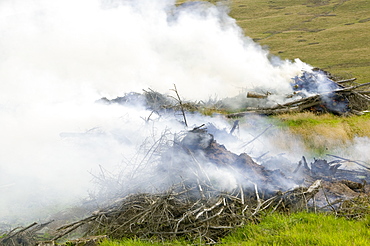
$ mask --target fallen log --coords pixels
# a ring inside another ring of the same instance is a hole
[[[264,99],[268,97],[268,95],[259,93],[253,92],[247,92],[247,98],[255,98]]]
[[[316,95],[305,98],[283,104],[279,104],[271,107],[257,108],[247,108],[246,111],[230,114],[226,115],[226,117],[231,118],[242,117],[248,114],[260,114],[269,115],[287,113],[301,112],[301,111],[311,107],[313,107],[320,104],[321,102],[320,97],[319,95]]]

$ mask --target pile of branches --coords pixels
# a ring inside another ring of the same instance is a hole
[[[83,228],[87,236],[103,234],[111,238],[119,238],[126,237],[147,239],[154,238],[162,240],[169,240],[179,238],[184,238],[191,241],[201,241],[209,243],[216,243],[229,232],[248,223],[259,220],[261,213],[265,211],[296,211],[308,208],[308,202],[319,191],[321,180],[314,181],[307,187],[300,187],[286,191],[273,192],[271,188],[279,188],[279,180],[284,177],[277,171],[269,172],[263,167],[255,163],[245,154],[237,155],[227,150],[216,142],[211,135],[203,128],[197,127],[187,133],[185,137],[166,152],[162,153],[161,160],[165,163],[172,163],[172,167],[166,164],[160,176],[179,174],[185,178],[187,168],[192,170],[192,175],[163,192],[139,193],[118,197],[104,209],[95,212],[90,216],[84,219],[58,228],[53,240],[57,240],[79,228]],[[238,172],[244,172],[246,175],[245,179],[240,179],[237,188],[225,190],[209,177],[205,168],[201,163],[206,163],[211,160],[220,168],[226,165]]]
[[[192,241],[196,240],[214,244],[232,230],[252,221],[258,221],[260,213],[265,210],[274,211],[298,210],[306,207],[308,202],[318,191],[321,181],[320,179],[307,188],[300,187],[293,190],[278,194],[262,200],[256,184],[253,197],[241,188],[235,190],[231,192],[221,192],[214,190],[210,187],[202,187],[202,191],[199,186],[187,187],[183,184],[164,193],[156,194],[141,193],[127,196],[108,208],[95,212],[90,217],[61,227],[57,229],[58,235],[52,240],[56,240],[82,226],[84,227],[87,235],[95,235],[104,234],[111,238],[118,238],[127,237],[147,239],[154,237],[163,240],[182,238]],[[202,194],[201,198],[194,197],[194,192]]]
[[[248,223],[259,221],[261,214],[278,211],[283,212],[292,212],[301,210],[320,209],[317,205],[321,202],[325,202],[337,212],[350,210],[359,214],[363,211],[349,203],[344,204],[340,209],[336,206],[337,201],[332,201],[330,195],[336,191],[330,189],[333,180],[342,179],[345,175],[348,181],[340,184],[352,190],[365,189],[364,185],[358,183],[357,176],[361,176],[369,182],[368,169],[354,174],[339,172],[340,161],[329,162],[322,160],[317,160],[309,165],[304,157],[295,170],[289,174],[284,174],[277,170],[269,170],[265,167],[256,163],[245,153],[238,155],[229,151],[223,146],[219,144],[201,125],[188,132],[182,140],[177,141],[169,148],[158,153],[159,147],[152,147],[153,154],[158,154],[159,158],[158,173],[152,180],[165,180],[166,176],[174,180],[173,176],[181,176],[181,181],[174,184],[171,188],[156,192],[136,192],[129,194],[124,192],[120,193],[106,202],[104,208],[94,212],[89,216],[81,220],[61,226],[49,232],[50,238],[49,242],[53,243],[59,240],[63,240],[73,233],[82,233],[86,236],[103,235],[113,239],[128,238],[134,238],[164,240],[183,238],[187,240],[208,243],[215,243],[232,231]],[[28,227],[20,229],[16,232],[12,232],[0,240],[0,245],[33,245],[37,237],[34,228],[39,225],[35,223]],[[221,185],[207,171],[206,164],[212,162],[212,168],[226,168],[240,174],[233,189]],[[295,173],[300,173],[296,178],[305,178],[305,185],[292,189],[281,185],[286,181],[295,180]],[[319,192],[323,193],[322,199],[318,198]],[[185,176],[189,170],[191,175]]]
[[[141,93],[133,92],[127,93],[123,96],[116,97],[115,99],[108,99],[104,97],[96,101],[99,103],[110,104],[132,105],[137,106],[142,106],[149,110],[159,113],[159,112],[178,111],[185,110],[191,112],[198,110],[199,103],[187,102],[183,101],[180,96],[177,90],[176,85],[174,85],[174,89],[170,89],[177,95],[175,96],[165,95],[151,89],[145,90]]]
[[[166,192],[154,194],[146,193],[136,193],[119,199],[106,208],[95,212],[87,218],[61,226],[53,231],[48,231],[48,236],[37,233],[53,221],[43,224],[34,223],[24,228],[16,228],[0,239],[0,245],[9,246],[57,245],[56,241],[62,238],[64,242],[67,235],[74,232],[85,233],[83,238],[68,241],[65,245],[95,245],[107,238],[115,239],[128,238],[154,239],[162,241],[181,238],[192,241],[200,241],[213,244],[217,242],[231,231],[248,223],[259,221],[261,213],[265,211],[295,211],[307,208],[307,203],[319,190],[321,181],[317,180],[308,188],[301,187],[285,192],[279,192],[268,198],[262,198],[257,186],[254,184],[254,194],[251,194],[251,190],[245,190],[241,187],[230,192],[221,192],[213,188],[198,185],[190,187],[183,183],[173,187]]]
[[[182,238],[192,241],[215,243],[231,231],[248,223],[258,221],[263,212],[292,212],[302,210],[319,209],[320,196],[316,197],[321,192],[323,201],[327,203],[323,208],[335,206],[330,195],[332,183],[345,177],[348,181],[339,183],[352,190],[364,189],[364,185],[358,183],[357,175],[366,176],[368,171],[349,173],[342,173],[339,169],[340,161],[328,162],[324,160],[316,160],[309,165],[304,157],[290,176],[298,172],[305,176],[306,185],[285,191],[279,188],[275,193],[271,190],[279,187],[277,183],[283,178],[278,171],[269,171],[254,162],[244,154],[238,156],[226,150],[223,146],[219,145],[205,129],[198,127],[190,131],[182,140],[167,152],[163,153],[161,158],[165,163],[172,162],[172,169],[167,168],[161,175],[179,173],[188,165],[193,171],[193,177],[182,181],[164,192],[150,193],[139,193],[118,197],[105,208],[95,212],[90,216],[84,219],[58,228],[53,240],[57,240],[81,227],[87,235],[106,235],[110,238],[116,238],[129,237],[134,238],[168,240]],[[206,163],[210,160],[219,166],[228,165],[238,171],[248,174],[234,189],[225,191],[212,182],[212,178],[206,177],[206,171],[199,162]],[[189,159],[177,155],[183,151],[188,153]],[[203,159],[195,160],[195,153],[200,152]],[[336,211],[344,211],[336,207]],[[177,153],[173,157],[171,153]]]
[[[311,74],[310,77],[306,75],[294,78],[292,85],[294,92],[293,94],[287,96],[287,102],[273,105],[268,107],[260,107],[256,108],[250,107],[246,108],[244,112],[237,113],[228,115],[228,118],[241,117],[247,114],[254,113],[268,115],[272,115],[286,113],[293,113],[307,111],[318,113],[332,113],[338,115],[352,115],[350,114],[360,115],[364,111],[369,110],[370,106],[370,83],[356,84],[355,82],[356,78],[338,81],[334,81],[327,78],[323,81],[317,82],[314,75]],[[250,93],[246,96],[249,97],[258,98],[258,100],[268,100],[269,94]],[[317,89],[321,86],[326,89],[319,90]]]

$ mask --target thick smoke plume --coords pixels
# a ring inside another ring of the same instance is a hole
[[[310,70],[310,66],[298,60],[294,62],[271,59],[269,53],[243,34],[233,18],[227,16],[227,7],[200,3],[176,6],[174,1],[154,0],[128,1],[60,0],[55,1],[37,0],[31,1],[5,0],[0,2],[0,136],[0,221],[13,224],[23,220],[48,217],[53,212],[85,197],[93,188],[91,184],[92,176],[104,169],[113,174],[124,166],[128,174],[136,168],[129,163],[143,163],[144,154],[139,151],[151,146],[165,133],[169,131],[173,134],[185,130],[180,117],[153,115],[142,106],[130,107],[94,103],[101,97],[114,98],[128,92],[151,88],[162,93],[169,93],[175,83],[182,97],[191,100],[206,100],[212,97],[232,97],[246,89],[266,89],[280,96],[291,92],[290,79],[300,73],[302,69]],[[221,135],[216,139],[232,151],[241,152],[245,151],[256,157],[262,154],[267,145],[271,145],[270,153],[282,152],[273,143],[275,134],[270,134],[271,139],[260,138],[251,145],[243,145],[268,127],[259,122],[251,131],[240,130],[238,140],[228,143]],[[191,127],[210,122],[219,129],[228,130],[231,126],[223,119],[194,116],[188,118]],[[299,144],[287,144],[287,149],[300,148]],[[250,124],[261,119],[251,119]]]
[[[242,30],[236,25],[235,20],[228,16],[224,8],[203,4],[175,7],[173,1],[89,1],[85,0],[71,1],[48,1],[36,0],[26,4],[21,1],[2,1],[0,11],[1,20],[0,29],[2,35],[1,44],[1,75],[3,86],[2,91],[7,97],[1,99],[8,101],[63,100],[67,97],[73,98],[86,94],[86,90],[108,96],[115,96],[119,93],[130,91],[139,91],[150,86],[157,90],[165,92],[175,83],[185,98],[197,100],[216,95],[221,98],[235,95],[243,89],[266,88],[286,93],[291,92],[289,79],[308,66],[300,61],[293,63],[286,61],[271,62],[267,51],[247,37],[243,36]]]

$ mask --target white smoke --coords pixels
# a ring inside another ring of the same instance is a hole
[[[294,62],[282,61],[276,66],[269,61],[269,53],[243,34],[232,18],[228,17],[223,8],[201,4],[197,6],[200,10],[175,7],[172,1],[115,1],[105,2],[81,0],[75,1],[48,1],[36,0],[25,4],[21,1],[2,1],[0,29],[2,35],[1,44],[1,66],[0,75],[4,86],[2,91],[7,97],[2,100],[56,100],[61,96],[63,101],[67,96],[76,97],[89,87],[101,95],[113,96],[126,91],[139,91],[144,88],[150,87],[166,93],[175,83],[182,95],[188,99],[197,100],[216,95],[221,98],[235,95],[244,88],[251,89],[264,86],[286,93],[290,91],[289,79],[307,65],[299,61]]]
[[[354,169],[364,169],[370,170],[370,154],[369,150],[370,144],[370,139],[367,137],[355,137],[344,145],[336,148],[332,150],[330,154],[332,154],[340,158],[336,158],[342,161],[341,165],[345,168]]]
[[[97,173],[101,166],[107,170],[116,171],[125,163],[137,163],[143,156],[138,156],[137,151],[145,142],[149,145],[168,129],[174,133],[185,129],[180,119],[160,117],[140,107],[133,108],[114,105],[96,104],[96,100],[104,96],[110,98],[120,96],[128,92],[151,88],[162,93],[168,93],[175,83],[183,98],[194,100],[205,100],[215,95],[219,98],[237,95],[242,89],[265,88],[285,94],[291,90],[290,79],[309,65],[298,60],[294,62],[275,60],[270,62],[269,53],[243,34],[233,18],[228,16],[225,7],[203,4],[175,7],[175,1],[153,0],[128,1],[66,0],[49,1],[45,0],[22,1],[18,0],[5,0],[0,2],[0,175],[0,217],[10,222],[17,215],[47,216],[46,211],[39,212],[40,208],[64,206],[85,197],[91,186],[92,173]],[[247,148],[240,148],[244,142],[252,139],[263,129],[259,129],[254,133],[240,131],[241,143],[230,143],[226,147],[237,152],[248,151],[260,155],[259,145],[266,147],[266,141],[261,138]],[[221,129],[229,129],[229,123],[223,119],[193,117],[188,120],[195,126],[211,121]]]

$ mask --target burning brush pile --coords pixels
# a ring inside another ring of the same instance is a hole
[[[294,77],[291,84],[294,93],[286,95],[283,103],[276,103],[268,106],[246,107],[246,112],[229,115],[231,117],[241,116],[247,113],[255,113],[268,115],[286,113],[308,111],[319,113],[332,113],[338,115],[349,115],[354,114],[358,115],[370,108],[370,93],[369,89],[370,83],[356,84],[355,82],[356,78],[335,81],[335,78],[330,73],[316,68],[311,71],[303,71],[301,75]],[[265,105],[271,93],[269,92],[262,93],[254,92],[248,92],[246,97],[251,99],[256,98],[259,105]]]
[[[129,93],[123,96],[110,100],[106,98],[101,98],[98,102],[110,104],[112,103],[125,105],[129,104],[140,105],[144,105],[153,112],[173,110],[177,111],[185,109],[187,111],[194,111],[211,108],[222,111],[234,110],[243,112],[226,115],[230,118],[236,118],[245,116],[247,114],[254,114],[271,115],[309,111],[317,113],[331,113],[337,115],[361,115],[370,108],[370,83],[366,83],[360,84],[355,82],[356,78],[341,80],[336,80],[330,73],[317,68],[315,68],[309,71],[305,71],[291,79],[290,85],[292,92],[288,92],[282,96],[280,92],[276,94],[272,92],[266,91],[266,88],[256,88],[252,91],[244,92],[237,96],[232,98],[227,98],[220,100],[210,100],[207,102],[183,102],[180,97],[175,86],[176,97],[170,97],[154,91],[150,89],[141,93]]]
[[[154,238],[161,240],[175,239],[180,237],[190,240],[201,240],[208,243],[215,243],[232,230],[249,223],[258,221],[261,213],[279,211],[291,212],[300,210],[319,211],[330,211],[354,218],[369,213],[369,207],[356,204],[355,199],[370,202],[370,188],[367,184],[370,180],[370,168],[361,162],[353,162],[360,168],[356,171],[341,169],[342,162],[352,162],[339,157],[334,161],[318,160],[308,163],[304,157],[289,171],[277,168],[273,169],[257,163],[246,153],[236,154],[226,149],[223,145],[219,144],[205,126],[199,126],[187,132],[181,137],[174,137],[170,144],[164,144],[165,135],[147,153],[151,160],[156,162],[156,174],[149,177],[158,188],[162,183],[171,188],[149,192],[128,192],[124,189],[112,198],[106,200],[105,207],[94,212],[89,216],[81,220],[61,226],[53,231],[50,243],[67,236],[74,231],[90,236],[102,235],[112,238],[132,237],[145,239]],[[2,245],[18,245],[13,242],[27,242],[19,245],[30,245],[36,242],[37,228],[43,228],[35,223],[28,227],[11,232],[1,240]],[[49,245],[44,242],[37,245]],[[133,176],[133,184],[137,181]]]
[[[296,164],[279,160],[263,161],[263,156],[254,159],[246,153],[236,154],[217,142],[211,131],[220,131],[211,122],[184,132],[174,134],[165,132],[152,146],[146,146],[143,160],[124,181],[100,179],[101,183],[121,183],[119,187],[114,189],[109,185],[100,192],[99,199],[100,208],[84,219],[56,227],[50,222],[42,224],[34,223],[26,227],[13,230],[0,240],[0,245],[34,245],[39,241],[38,245],[51,245],[58,240],[68,239],[72,233],[88,236],[84,242],[94,243],[107,237],[118,239],[124,237],[165,240],[184,238],[191,241],[198,240],[209,243],[215,243],[231,231],[248,223],[258,222],[262,214],[267,212],[322,211],[331,211],[336,214],[352,218],[362,217],[370,212],[370,168],[368,164],[335,156],[333,161],[315,159],[309,164],[304,156]],[[353,85],[355,79],[335,82],[328,75],[321,71],[304,72],[292,79],[293,94],[286,96],[286,103],[265,107],[245,107],[246,111],[228,116],[236,117],[251,113],[264,114],[274,114],[307,110],[345,115],[357,113],[369,109],[370,99],[368,91],[362,89],[370,84]],[[185,112],[196,111],[205,104],[183,102],[175,86],[176,97],[166,96],[152,90],[146,91],[142,94],[130,93],[112,100],[101,98],[97,103],[143,106],[152,112],[145,121],[150,123],[152,115],[166,115],[180,112],[183,117],[183,124],[188,127]],[[270,93],[262,94],[249,92],[243,100],[256,100],[262,105],[272,103],[269,99]],[[236,120],[231,130],[222,132],[223,137],[234,138],[233,132],[239,127],[239,120]],[[50,241],[41,242],[39,231],[46,228]],[[84,136],[87,134],[61,133],[62,137]],[[341,165],[348,162],[358,168],[348,170]],[[218,105],[223,108],[225,102],[219,100]]]

